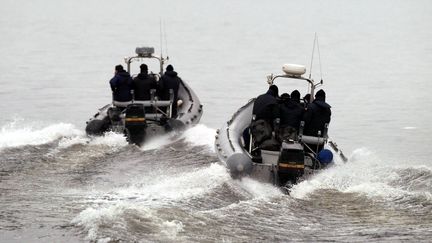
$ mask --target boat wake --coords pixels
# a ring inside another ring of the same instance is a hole
[[[210,151],[214,151],[213,145],[213,141],[216,131],[213,129],[207,127],[204,125],[200,124],[188,129],[180,134],[174,132],[170,133],[160,136],[151,138],[142,145],[141,149],[144,151],[156,150],[171,144],[178,141],[183,141],[193,146],[205,146]]]
[[[429,210],[432,206],[432,169],[424,165],[401,165],[402,163],[384,161],[375,154],[365,148],[361,148],[354,151],[348,163],[344,164],[340,163],[317,174],[293,187],[290,195],[299,199],[304,199],[323,190],[331,190],[343,193],[353,193],[367,198],[373,201],[387,203],[397,206],[422,207],[428,204]]]
[[[1,127],[0,132],[0,148],[6,148],[22,146],[29,145],[39,145],[49,143],[62,138],[69,137],[69,138],[76,137],[81,137],[85,134],[83,132],[77,129],[73,125],[64,123],[55,124],[43,127],[35,125],[29,125],[25,126],[17,124],[15,121],[11,123]]]
[[[10,148],[14,148],[22,146],[34,146],[55,143],[59,149],[64,149],[76,145],[102,146],[119,147],[128,146],[126,139],[122,134],[112,132],[108,132],[101,136],[92,137],[87,135],[81,130],[72,124],[64,123],[52,124],[43,126],[36,124],[20,124],[15,121],[5,125],[0,128],[0,149]],[[143,144],[142,149],[144,151],[155,150],[173,143],[182,140],[193,146],[207,146],[210,151],[214,151],[212,140],[215,134],[215,130],[200,124],[191,128],[182,133],[170,133],[150,139]]]
[[[300,217],[310,218],[309,211],[317,204],[330,210],[342,207],[347,200],[361,201],[366,208],[373,202],[400,211],[405,208],[415,208],[417,213],[428,215],[432,207],[432,169],[426,166],[414,165],[401,166],[401,162],[390,163],[384,161],[376,154],[366,149],[354,150],[347,164],[337,160],[334,166],[324,170],[293,186],[290,197],[285,196],[277,187],[248,178],[233,181],[224,164],[220,163],[213,149],[215,130],[204,125],[198,125],[180,134],[171,134],[147,141],[142,147],[128,144],[122,134],[108,133],[101,137],[87,137],[84,132],[70,124],[59,123],[45,126],[30,126],[10,124],[1,128],[0,137],[1,181],[11,187],[7,192],[9,198],[24,198],[25,207],[18,201],[4,201],[2,208],[12,207],[23,212],[21,218],[32,212],[39,212],[38,207],[49,208],[62,213],[57,217],[91,241],[138,241],[145,239],[152,241],[200,241],[189,237],[210,234],[208,239],[215,239],[219,233],[218,227],[226,227],[219,222],[227,222],[234,224],[240,220],[244,225],[235,230],[238,235],[248,232],[249,218],[258,217],[254,222],[279,227],[273,220],[266,221],[267,214],[278,215],[275,220],[285,221],[288,216],[294,222]],[[26,227],[18,225],[11,219],[4,222],[4,227]],[[215,230],[206,229],[205,225],[218,225]],[[51,220],[40,223],[51,227]],[[44,218],[44,215],[32,215],[36,218]],[[35,224],[29,218],[27,224]],[[381,211],[379,207],[373,214]]]
[[[81,203],[90,206],[84,210],[72,220],[72,223],[83,228],[88,234],[89,240],[95,240],[104,234],[104,225],[115,225],[119,227],[127,225],[134,225],[134,222],[141,222],[138,227],[142,228],[142,235],[151,234],[149,230],[160,235],[164,235],[169,238],[174,237],[182,230],[183,224],[180,220],[169,220],[172,218],[183,218],[178,216],[185,213],[184,208],[197,198],[201,198],[230,180],[230,176],[222,165],[213,163],[205,167],[188,172],[184,172],[174,175],[161,174],[129,181],[127,185],[118,187],[107,191],[90,191],[85,199]]]
[[[15,122],[2,126],[0,130],[0,149],[21,147],[22,146],[34,146],[54,143],[61,149],[65,149],[74,145],[80,144],[85,145],[96,145],[119,146],[126,146],[127,144],[123,135],[110,132],[101,137],[90,137],[86,136],[85,132],[79,129],[72,124],[64,123],[52,124],[43,126],[35,124],[27,125],[29,124],[18,124]]]

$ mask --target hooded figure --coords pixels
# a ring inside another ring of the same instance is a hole
[[[304,109],[302,105],[300,105],[300,93],[296,90],[294,90],[291,94],[291,98],[289,99],[283,99],[283,101],[280,105],[280,117],[281,119],[280,124],[281,128],[287,127],[291,127],[297,130],[299,129],[300,125],[300,123],[303,117]]]
[[[277,141],[273,137],[272,132],[275,131],[275,132],[279,130],[279,119],[280,121],[278,98],[278,87],[275,85],[271,85],[266,93],[258,96],[254,102],[253,109],[253,115],[255,115],[255,120],[251,122],[250,128],[250,132],[253,136],[255,144],[255,146],[271,150],[279,149]]]
[[[125,102],[130,101],[132,100],[132,96],[131,92],[132,88],[132,80],[129,74],[129,73],[124,70],[122,65],[117,65],[115,68],[115,73],[114,77],[110,80],[110,84],[113,94],[113,99],[114,101]]]
[[[293,92],[292,90],[291,96],[291,100],[299,104],[300,102],[300,92],[298,90],[294,90]]]
[[[159,95],[162,101],[163,100],[169,100],[170,98],[170,89],[172,89],[174,94],[174,100],[172,112],[172,117],[176,117],[177,113],[177,108],[178,92],[180,84],[182,81],[178,76],[174,69],[172,65],[168,65],[166,68],[166,71],[159,81]]]
[[[309,104],[303,118],[305,122],[304,133],[305,135],[314,136],[318,136],[318,131],[321,131],[321,137],[325,129],[325,124],[330,123],[331,111],[331,106],[325,102],[326,95],[324,91],[321,89],[315,94],[315,98],[313,102]]]
[[[274,119],[279,118],[278,103],[278,87],[275,85],[271,85],[266,93],[261,95],[257,97],[254,103],[253,109],[253,113],[256,117],[255,120],[259,120],[262,119],[267,120],[271,124]]]
[[[140,67],[140,73],[133,80],[133,86],[135,98],[135,100],[150,100],[151,97],[150,92],[151,89],[157,89],[157,85],[156,80],[153,76],[149,76],[148,73],[148,68],[146,64],[141,64]]]

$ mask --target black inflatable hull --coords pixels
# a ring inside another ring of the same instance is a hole
[[[95,120],[91,120],[88,122],[85,130],[88,135],[91,135],[98,136],[102,135],[109,130],[109,125],[110,127],[109,120],[107,119],[100,120],[98,119],[93,119]]]

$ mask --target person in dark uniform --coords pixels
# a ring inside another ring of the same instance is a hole
[[[300,102],[300,92],[296,90],[291,93],[291,96],[286,93],[281,95],[280,114],[280,129],[279,138],[281,141],[287,139],[297,140],[297,133],[299,129],[301,121],[303,117],[304,109]]]
[[[263,94],[257,97],[254,103],[253,110],[253,115],[255,115],[255,120],[259,120],[262,119],[267,121],[271,123],[277,118],[279,118],[278,103],[278,87],[275,85],[271,85],[266,93]]]
[[[148,68],[146,64],[141,64],[140,67],[140,72],[133,80],[133,85],[135,100],[150,100],[151,98],[150,90],[153,89],[157,89],[157,84],[156,79],[152,76],[148,75]]]
[[[300,104],[300,92],[297,90],[295,90],[291,92],[291,97],[290,95],[291,101],[292,101],[298,104]]]
[[[133,80],[134,99],[138,101],[149,100],[151,99],[151,89],[157,90],[157,83],[155,77],[148,74],[148,66],[145,64],[141,64],[140,67],[140,72]],[[153,107],[145,107],[145,111],[146,113],[150,113],[154,111]]]
[[[166,68],[166,71],[159,82],[159,95],[162,101],[163,100],[169,100],[170,98],[170,89],[172,89],[174,94],[174,97],[172,109],[172,116],[173,118],[177,116],[177,110],[178,92],[180,84],[182,81],[181,79],[175,71],[172,65],[168,65]]]
[[[279,129],[280,116],[279,112],[278,97],[278,87],[275,85],[271,85],[266,93],[258,96],[254,102],[253,110],[253,114],[255,117],[250,126],[250,131],[254,137],[255,145],[258,146],[266,147],[269,149],[277,149],[277,141],[274,139],[273,135],[277,136]]]
[[[115,67],[115,73],[114,77],[110,80],[110,86],[113,93],[113,99],[114,101],[125,102],[130,101],[132,100],[132,96],[131,92],[132,88],[132,79],[128,72],[125,71],[122,65],[118,65],[116,66]]]
[[[331,119],[331,106],[325,102],[326,96],[324,90],[320,89],[315,95],[314,101],[308,105],[307,109],[304,114],[303,118],[305,122],[304,135],[313,136],[317,137],[318,136],[323,136],[325,129],[325,124],[329,124]],[[319,146],[312,149],[319,152],[322,148],[322,146]]]

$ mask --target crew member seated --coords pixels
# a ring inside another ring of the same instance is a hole
[[[280,122],[279,139],[281,143],[284,140],[297,140],[298,130],[300,126],[300,123],[303,117],[304,109],[300,102],[300,94],[298,90],[294,90],[291,94],[291,97],[289,94],[285,93],[281,95],[281,103],[279,107],[280,109]]]
[[[156,80],[153,76],[148,74],[148,66],[145,64],[141,64],[140,67],[140,72],[133,80],[132,84],[134,92],[134,99],[138,101],[149,100],[151,99],[151,92],[150,94],[151,89],[157,89],[157,84]],[[147,113],[152,111],[154,109],[151,107],[146,107],[145,110]]]
[[[177,116],[177,110],[178,92],[180,84],[182,81],[178,75],[176,71],[175,73],[173,66],[169,64],[166,68],[166,72],[162,76],[159,82],[159,88],[158,86],[159,93],[159,97],[163,100],[169,100],[170,98],[170,90],[173,90],[174,98],[172,108],[172,113],[171,115],[173,118]]]
[[[272,132],[278,130],[279,126],[280,117],[279,113],[278,100],[278,87],[275,85],[271,85],[266,93],[261,95],[257,97],[254,103],[253,110],[253,115],[255,118],[250,127],[251,132],[253,136],[256,146],[263,146],[273,148],[277,146],[276,142],[272,137]],[[266,144],[262,143],[266,142]]]
[[[115,73],[114,77],[109,81],[110,85],[113,95],[113,99],[115,105],[123,108],[128,105],[127,104],[123,105],[119,104],[115,104],[117,102],[129,102],[132,100],[132,96],[131,92],[132,88],[132,79],[129,74],[129,73],[125,71],[122,65],[118,65],[116,66],[115,67]]]
[[[324,90],[320,89],[315,95],[314,101],[308,105],[307,109],[304,114],[303,119],[305,123],[304,127],[303,134],[309,136],[319,137],[323,136],[326,129],[326,124],[329,124],[331,119],[331,106],[325,102],[326,95]],[[312,152],[316,153],[322,150],[324,144],[318,145],[308,144],[308,145]]]

